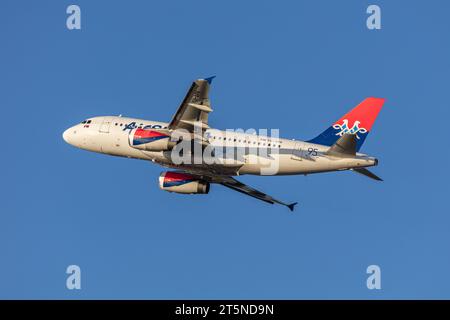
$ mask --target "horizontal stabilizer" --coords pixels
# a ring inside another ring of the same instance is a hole
[[[367,169],[365,168],[353,168],[351,170],[361,174],[375,180],[379,181],[383,181],[382,179]]]
[[[326,153],[328,155],[340,157],[352,157],[356,155],[356,149],[357,143],[356,139],[357,139],[355,134],[350,134],[346,133],[348,134],[343,134],[329,149]]]

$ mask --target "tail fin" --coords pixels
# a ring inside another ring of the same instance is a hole
[[[323,145],[331,146],[336,143],[338,139],[347,133],[356,134],[357,141],[356,148],[358,152],[364,142],[366,137],[370,131],[374,122],[384,103],[384,99],[382,98],[368,97],[353,109],[342,117],[323,132],[315,138],[306,142]]]

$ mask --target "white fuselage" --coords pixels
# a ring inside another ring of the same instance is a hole
[[[241,157],[235,157],[230,160],[223,160],[214,168],[223,167],[224,173],[228,167],[239,167],[235,175],[249,174],[260,175],[280,175],[305,174],[372,166],[378,164],[376,159],[359,153],[354,157],[342,158],[324,154],[330,147],[305,142],[261,135],[225,131],[214,129],[206,129],[204,136],[210,146],[240,148],[244,150],[253,150],[253,152],[247,152]],[[116,156],[148,160],[158,163],[164,166],[182,169],[196,167],[201,170],[207,170],[209,165],[204,163],[186,166],[182,164],[174,164],[170,156],[170,151],[150,151],[140,150],[130,146],[129,139],[130,132],[135,128],[154,129],[166,129],[169,123],[114,116],[89,118],[89,123],[80,123],[66,130],[63,135],[65,141],[70,144],[79,148],[95,152]],[[270,149],[269,156],[261,156],[255,151],[262,151]]]

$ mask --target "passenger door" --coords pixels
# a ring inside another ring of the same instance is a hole
[[[112,118],[110,117],[104,117],[102,124],[100,126],[99,132],[104,133],[109,133],[110,126],[112,121]]]

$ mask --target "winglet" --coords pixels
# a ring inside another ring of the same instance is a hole
[[[298,202],[296,202],[286,205],[290,210],[291,211],[295,210],[294,209],[294,206],[298,204]]]
[[[211,85],[212,81],[216,76],[213,76],[203,79],[206,80],[208,83],[209,84]]]

